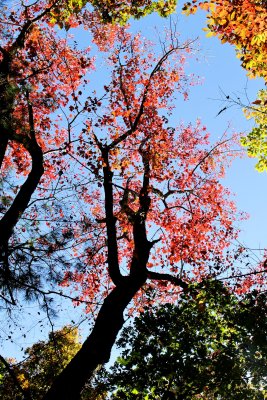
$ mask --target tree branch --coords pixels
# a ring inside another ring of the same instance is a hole
[[[180,47],[173,47],[162,56],[150,74],[147,85],[145,86],[141,102],[138,113],[137,114],[133,123],[131,123],[131,128],[128,130],[123,134],[116,139],[111,142],[107,147],[109,150],[115,147],[120,143],[126,139],[137,130],[138,125],[143,114],[144,110],[145,103],[148,95],[151,83],[152,80],[154,76],[160,69],[163,64],[168,58],[171,54],[179,49],[183,49],[183,47],[179,48]],[[125,98],[125,92],[123,89],[122,93],[124,98]],[[126,102],[126,108],[128,103],[129,102]],[[184,46],[188,48],[188,45]]]
[[[185,290],[186,291],[187,291],[189,286],[186,282],[181,279],[170,274],[164,273],[160,273],[152,271],[147,270],[147,275],[148,279],[155,280],[159,280],[168,281],[175,285],[175,286],[179,286]]]
[[[10,49],[10,55],[14,55],[18,49],[22,48],[24,46],[26,34],[27,34],[34,23],[41,19],[47,14],[51,11],[58,2],[58,0],[57,0],[52,3],[50,7],[47,8],[33,19],[27,21],[23,26],[18,36],[12,45]]]
[[[109,151],[107,147],[103,148],[101,144],[100,149],[102,153],[103,161],[104,188],[105,194],[105,205],[106,223],[107,235],[108,265],[109,273],[110,277],[115,285],[120,284],[123,278],[120,271],[118,255],[117,233],[116,226],[116,219],[114,215],[113,206],[114,197],[113,194],[113,183],[112,185],[113,174],[110,168],[109,161]]]
[[[150,205],[151,201],[149,195],[150,171],[149,156],[149,152],[143,148],[145,144],[149,138],[147,136],[142,142],[139,148],[139,153],[141,154],[144,170],[142,187],[139,193],[139,208],[135,215],[133,219],[133,229],[134,247],[133,256],[130,268],[130,275],[142,275],[146,276],[146,268],[150,253],[153,243],[147,239],[146,224],[146,220]]]
[[[81,300],[77,297],[70,296],[65,294],[61,291],[49,290],[44,290],[39,288],[39,287],[25,283],[26,282],[16,281],[16,283],[20,284],[20,285],[37,292],[41,294],[43,297],[46,296],[56,295],[69,300],[74,301],[81,303],[90,305],[92,304],[101,306],[102,304],[103,303],[89,301],[85,300]]]
[[[33,114],[32,107],[28,101],[29,123],[29,136],[23,135],[18,135],[13,132],[11,136],[11,139],[23,145],[24,147],[29,153],[32,159],[32,168],[26,180],[20,189],[12,204],[6,213],[0,221],[0,229],[2,233],[1,242],[5,242],[8,241],[12,234],[14,228],[21,216],[28,206],[30,199],[38,184],[44,172],[43,161],[43,156],[41,147],[38,144],[35,137]]]

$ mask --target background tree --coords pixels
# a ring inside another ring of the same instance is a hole
[[[0,392],[2,400],[31,398],[32,399],[40,399],[51,385],[54,379],[67,364],[81,347],[78,329],[71,326],[67,326],[58,331],[50,333],[49,338],[47,342],[41,341],[26,349],[25,354],[25,360],[18,363],[14,360],[5,360],[6,363],[9,363],[9,368],[2,362],[2,369],[1,367],[2,376],[0,386]]]
[[[131,325],[123,329],[117,344],[122,350],[122,354],[111,368],[110,372],[103,369],[97,374],[93,384],[86,384],[81,396],[83,400],[91,399],[98,400],[109,398],[116,399],[211,399],[264,399],[266,391],[266,356],[267,352],[266,331],[266,294],[254,292],[241,298],[234,295],[219,281],[204,281],[200,284],[190,285],[189,293],[181,296],[176,304],[165,304],[164,306],[150,307]],[[26,359],[20,363],[10,360],[2,360],[0,391],[2,400],[17,399],[40,399],[57,375],[81,347],[77,328],[69,326],[59,331],[50,333],[48,342],[37,342],[25,352]]]
[[[182,295],[177,304],[170,304],[150,308],[130,325],[124,328],[117,343],[122,352],[109,373],[102,371],[102,378],[109,390],[113,389],[110,399],[189,399],[265,399],[267,378],[266,362],[267,352],[266,329],[266,294],[253,293],[245,296],[241,299],[230,292],[218,281],[208,281],[194,285],[193,295]]]

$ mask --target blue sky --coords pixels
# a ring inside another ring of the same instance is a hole
[[[221,45],[217,38],[207,38],[202,30],[205,24],[205,16],[202,12],[190,17],[186,17],[177,12],[173,19],[177,19],[177,30],[181,32],[181,39],[195,38],[199,37],[201,59],[198,63],[193,62],[188,69],[203,78],[203,84],[192,88],[189,101],[180,103],[175,117],[177,121],[194,122],[198,117],[206,125],[214,141],[218,139],[229,125],[238,132],[247,132],[253,124],[244,118],[242,111],[238,108],[232,108],[216,116],[223,106],[220,101],[221,91],[231,96],[244,97],[245,87],[250,100],[255,99],[258,90],[263,87],[263,80],[248,80],[245,72],[240,66],[240,61],[236,58],[234,49],[228,45]],[[267,247],[267,237],[266,233],[267,219],[267,209],[266,205],[267,191],[267,178],[266,173],[260,174],[254,170],[255,161],[245,157],[240,160],[236,160],[230,169],[224,183],[235,193],[235,200],[239,209],[248,212],[250,219],[239,224],[241,231],[240,240],[245,246],[253,248]],[[3,342],[3,355],[19,358],[21,354],[20,349],[28,346],[32,343],[43,338],[47,330],[46,325],[40,332],[40,325],[35,326],[37,309],[33,304],[26,309],[28,330],[25,338],[21,335],[25,332],[16,332],[14,336],[15,344]],[[154,14],[141,20],[133,22],[131,30],[140,30],[146,37],[155,38],[155,26],[160,33],[169,23]],[[55,330],[73,319],[77,320],[75,312],[66,307],[63,301],[62,308],[65,309],[63,315],[55,321]],[[84,325],[84,333],[88,333],[88,326],[87,321]],[[8,326],[1,325],[0,329],[8,331]]]

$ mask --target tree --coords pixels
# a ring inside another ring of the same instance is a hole
[[[83,290],[82,298],[93,303],[86,308],[92,310],[96,299],[106,296],[98,314],[93,330],[81,349],[55,381],[45,398],[68,398],[75,399],[86,381],[98,365],[108,361],[113,343],[124,322],[123,313],[132,301],[140,309],[141,299],[151,301],[150,289],[155,287],[158,301],[162,297],[174,299],[181,290],[188,290],[188,281],[219,273],[220,268],[214,270],[212,265],[223,258],[224,248],[236,234],[232,224],[234,205],[226,199],[227,193],[217,180],[223,173],[223,163],[231,142],[218,143],[208,150],[204,147],[208,139],[206,131],[200,125],[174,128],[170,127],[165,113],[171,114],[172,108],[170,104],[175,89],[186,97],[187,92],[184,86],[188,80],[184,71],[185,54],[191,50],[189,44],[180,45],[173,41],[165,47],[163,55],[158,57],[150,50],[149,43],[145,42],[138,36],[133,38],[122,29],[118,44],[108,57],[113,70],[111,83],[104,88],[106,96],[94,104],[94,114],[86,123],[76,151],[69,155],[79,161],[82,182],[92,176],[90,187],[81,185],[79,192],[79,207],[83,210],[84,224],[75,226],[76,237],[84,239],[84,243],[75,245],[76,256],[83,261],[80,269],[71,267],[66,273],[64,283],[69,284],[73,281],[79,283]],[[176,55],[176,64],[171,64],[171,57]]]
[[[266,329],[266,294],[259,294],[255,292],[240,299],[232,293],[218,281],[208,281],[193,286],[198,289],[197,294],[181,296],[177,304],[168,304],[150,308],[130,325],[124,328],[117,344],[123,352],[109,372],[102,370],[102,380],[112,393],[110,399],[165,399],[181,399],[265,399],[267,378],[266,361],[267,354]]]
[[[60,177],[64,162],[58,159],[58,154],[53,154],[53,145],[64,148],[71,143],[71,129],[77,118],[85,109],[81,110],[68,120],[67,129],[61,123],[62,115],[53,120],[54,113],[59,110],[63,111],[68,106],[77,109],[78,89],[82,83],[86,73],[93,68],[93,57],[90,56],[88,47],[81,52],[57,31],[56,23],[61,26],[76,27],[83,22],[86,29],[92,30],[96,41],[104,47],[104,38],[99,39],[99,29],[102,35],[116,32],[116,27],[102,25],[103,19],[99,10],[111,14],[110,18],[113,22],[113,12],[119,20],[119,15],[123,13],[123,19],[136,15],[146,14],[155,10],[167,15],[172,10],[172,2],[160,2],[141,1],[133,7],[127,1],[121,2],[119,7],[116,3],[103,2],[65,1],[56,0],[52,2],[46,1],[38,1],[33,4],[21,3],[10,10],[7,6],[2,6],[0,21],[1,35],[0,58],[0,128],[2,135],[0,146],[1,187],[2,191],[0,212],[2,216],[0,223],[1,234],[0,243],[0,251],[2,298],[7,303],[15,305],[16,292],[23,289],[27,296],[33,296],[32,287],[37,287],[40,273],[34,270],[32,262],[32,246],[29,236],[35,237],[36,224],[29,233],[26,226],[18,228],[19,219],[32,203],[30,198],[44,180],[46,185]],[[34,201],[40,201],[48,195],[45,187]],[[88,3],[94,5],[95,9],[91,12],[82,8]],[[60,240],[58,236],[48,247],[55,247]],[[51,268],[49,278],[57,279]],[[44,251],[41,238],[39,242],[40,252]],[[10,268],[12,263],[17,265],[15,269]],[[67,240],[61,235],[61,243]],[[23,241],[22,236],[28,236]]]
[[[25,225],[17,227],[22,215],[31,203],[31,197],[44,178],[47,183],[57,175],[59,166],[53,156],[49,158],[43,156],[50,150],[52,143],[63,144],[68,138],[59,126],[59,121],[52,121],[51,116],[58,108],[66,106],[79,85],[86,71],[92,67],[91,61],[87,56],[86,51],[78,51],[68,46],[65,39],[56,36],[54,28],[49,24],[51,11],[57,2],[51,4],[39,1],[30,6],[23,5],[20,10],[11,10],[7,18],[3,18],[3,14],[6,10],[2,10],[1,25],[2,40],[0,66],[0,79],[1,90],[0,105],[1,109],[0,128],[1,132],[0,157],[2,194],[1,199],[2,206],[0,211],[2,215],[0,222],[1,237],[0,242],[1,282],[2,292],[1,297],[9,304],[15,304],[15,293],[26,285],[37,285],[39,272],[34,270],[32,263],[30,236],[32,232],[28,231],[24,239]],[[47,173],[43,179],[44,169]],[[72,76],[68,73],[71,67]],[[44,197],[44,191],[39,197]]]
[[[54,379],[81,347],[78,328],[67,326],[58,331],[50,333],[49,338],[47,342],[41,341],[28,348],[25,352],[25,360],[18,363],[14,360],[1,360],[5,363],[2,368],[2,377],[0,385],[0,392],[2,400],[21,399],[27,398],[32,399],[40,399],[51,385]]]
[[[93,330],[81,348],[54,382],[44,399],[78,399],[83,386],[99,365],[108,361],[113,343],[124,322],[123,315],[130,303],[137,310],[141,310],[144,304],[155,301],[174,299],[183,291],[187,291],[189,282],[225,273],[232,262],[230,254],[224,264],[225,250],[238,234],[233,224],[238,215],[227,190],[220,184],[233,142],[227,138],[210,146],[206,129],[199,123],[172,127],[171,116],[174,109],[175,93],[185,99],[188,95],[188,87],[195,84],[194,79],[186,74],[184,69],[186,57],[191,54],[192,42],[180,44],[174,32],[170,32],[160,49],[137,35],[132,37],[125,28],[112,25],[103,27],[99,16],[85,8],[81,13],[68,19],[72,26],[82,23],[84,28],[90,30],[99,48],[108,50],[107,62],[111,70],[111,81],[104,86],[99,96],[89,91],[87,72],[93,70],[93,61],[87,48],[82,52],[57,35],[52,15],[58,3],[35,2],[31,7],[23,4],[20,9],[11,12],[8,18],[8,28],[4,25],[1,51],[2,101],[1,129],[4,139],[1,143],[3,185],[1,231],[1,275],[2,299],[10,308],[20,300],[19,290],[29,297],[39,295],[49,314],[49,296],[57,294],[71,298],[68,293],[55,289],[54,282],[74,286],[78,293],[74,300],[86,303],[88,312],[99,311]],[[247,282],[246,290],[255,283]],[[63,127],[63,115],[67,123]]]

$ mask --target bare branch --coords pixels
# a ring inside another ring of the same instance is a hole
[[[193,169],[191,173],[192,176],[196,170],[210,155],[219,147],[230,141],[232,139],[227,139],[223,141],[214,146],[196,165]]]
[[[155,280],[164,281],[168,281],[175,285],[175,286],[179,286],[186,291],[187,291],[189,286],[186,282],[181,279],[170,274],[164,273],[160,273],[152,271],[147,270],[147,275],[148,279]]]

